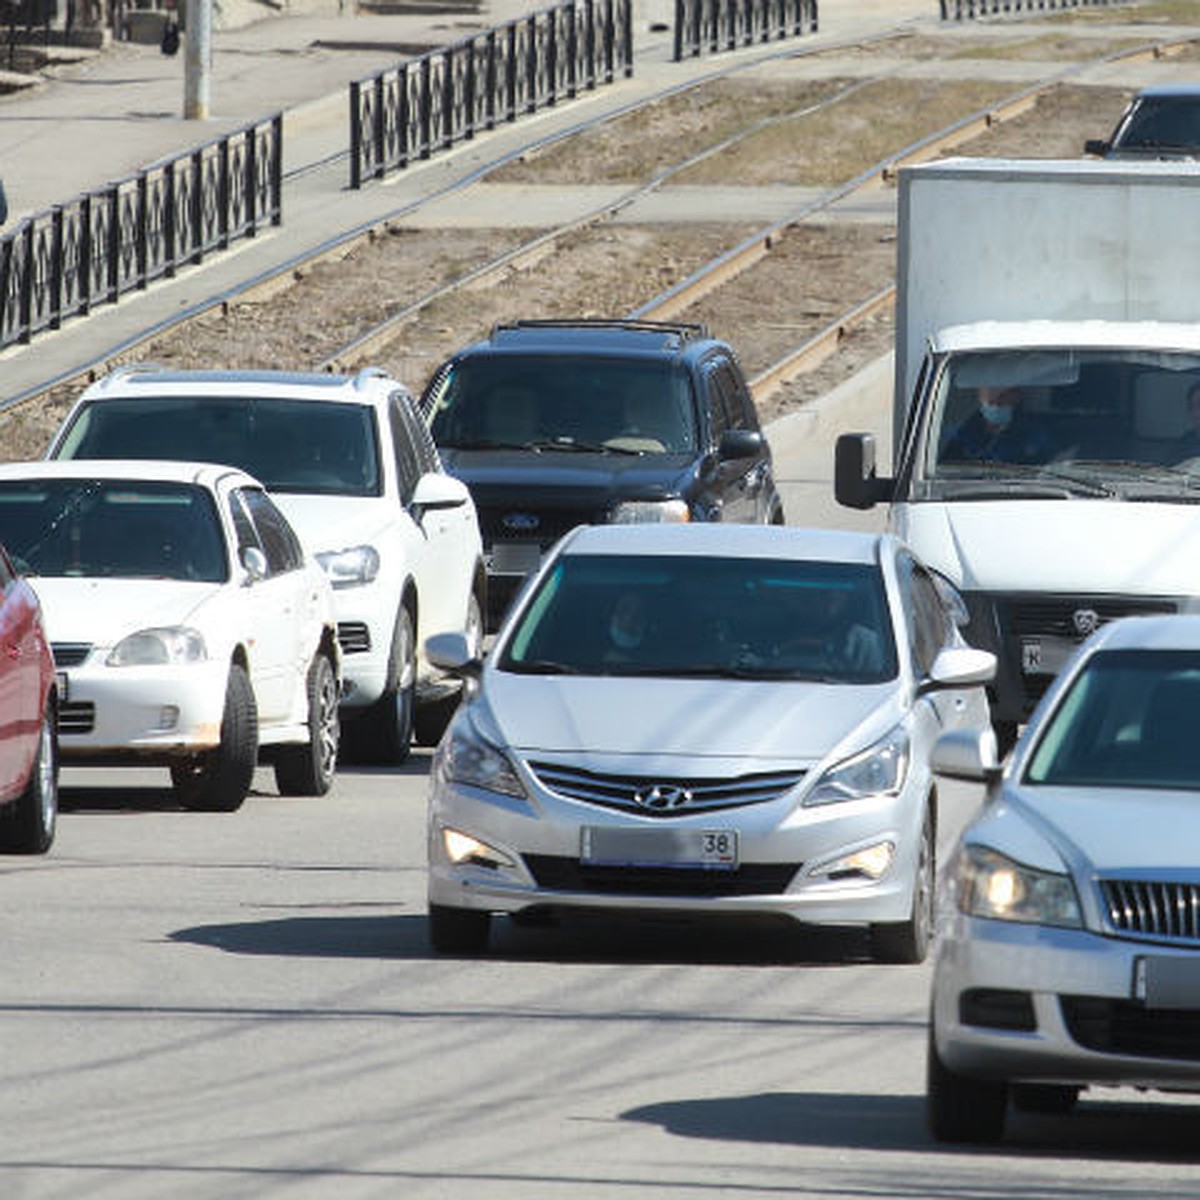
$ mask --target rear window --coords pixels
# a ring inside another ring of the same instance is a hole
[[[65,459],[176,459],[233,465],[247,472],[274,492],[362,496],[381,495],[380,462],[373,410],[367,405],[273,399],[247,399],[211,396],[114,399],[93,402],[82,408],[54,457]]]

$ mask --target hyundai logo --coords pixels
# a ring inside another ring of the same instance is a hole
[[[1074,611],[1072,615],[1072,621],[1075,632],[1083,639],[1093,633],[1100,625],[1100,616],[1095,610],[1082,608]]]
[[[514,532],[532,532],[539,527],[540,521],[537,515],[529,513],[510,513],[503,517],[501,523],[505,529]]]
[[[650,788],[637,791],[634,795],[634,802],[641,807],[657,811],[668,811],[681,808],[691,803],[694,795],[689,788],[673,785],[655,785]]]

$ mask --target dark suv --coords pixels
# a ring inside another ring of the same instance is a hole
[[[1109,140],[1089,139],[1085,144],[1084,153],[1110,159],[1141,159],[1194,160],[1200,157],[1200,84],[1170,84],[1145,88],[1136,94],[1124,111]]]
[[[489,579],[489,627],[495,627],[522,581],[558,537],[579,524],[675,521],[728,521],[783,524],[784,515],[773,477],[770,452],[734,350],[698,325],[626,320],[529,320],[496,326],[490,337],[458,352],[437,370],[419,402],[448,470],[469,486],[479,515]]]

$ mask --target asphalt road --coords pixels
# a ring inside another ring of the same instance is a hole
[[[1195,1108],[1185,1103],[1086,1101],[1075,1119],[1019,1118],[999,1152],[946,1151],[929,1143],[922,1125],[924,1025],[929,969],[870,964],[858,937],[607,922],[543,930],[501,926],[486,960],[436,959],[427,951],[424,926],[423,805],[429,753],[419,751],[401,771],[345,770],[326,799],[278,799],[264,771],[261,788],[236,815],[187,814],[173,809],[165,772],[66,770],[59,840],[48,858],[0,861],[5,964],[0,992],[0,1195],[11,1198],[310,1197],[584,1198],[833,1197],[1176,1197],[1196,1194]],[[969,788],[943,795],[943,839],[950,837],[978,799]]]

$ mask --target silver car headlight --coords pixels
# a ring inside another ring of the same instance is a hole
[[[186,627],[162,627],[141,630],[127,636],[116,645],[106,658],[106,665],[114,667],[154,665],[176,665],[200,662],[207,659],[206,645],[202,634],[197,629]]]
[[[969,915],[1007,921],[1066,927],[1082,927],[1082,918],[1077,893],[1069,875],[1043,871],[1024,865],[993,849],[973,845],[965,848],[958,857],[956,883],[958,908]]]
[[[527,793],[513,765],[503,751],[484,736],[469,715],[464,713],[451,725],[439,746],[435,767],[447,781],[510,795],[523,800],[527,798]]]
[[[612,511],[609,520],[613,524],[670,523],[682,523],[690,521],[690,512],[687,504],[683,499],[625,501],[617,504]]]
[[[898,794],[904,785],[910,761],[910,749],[908,735],[898,727],[866,749],[826,770],[803,801],[804,806],[815,806],[866,798],[872,796]]]
[[[334,551],[320,551],[314,556],[326,573],[333,588],[339,589],[366,585],[374,580],[379,573],[380,557],[378,552],[372,545],[361,545]]]

